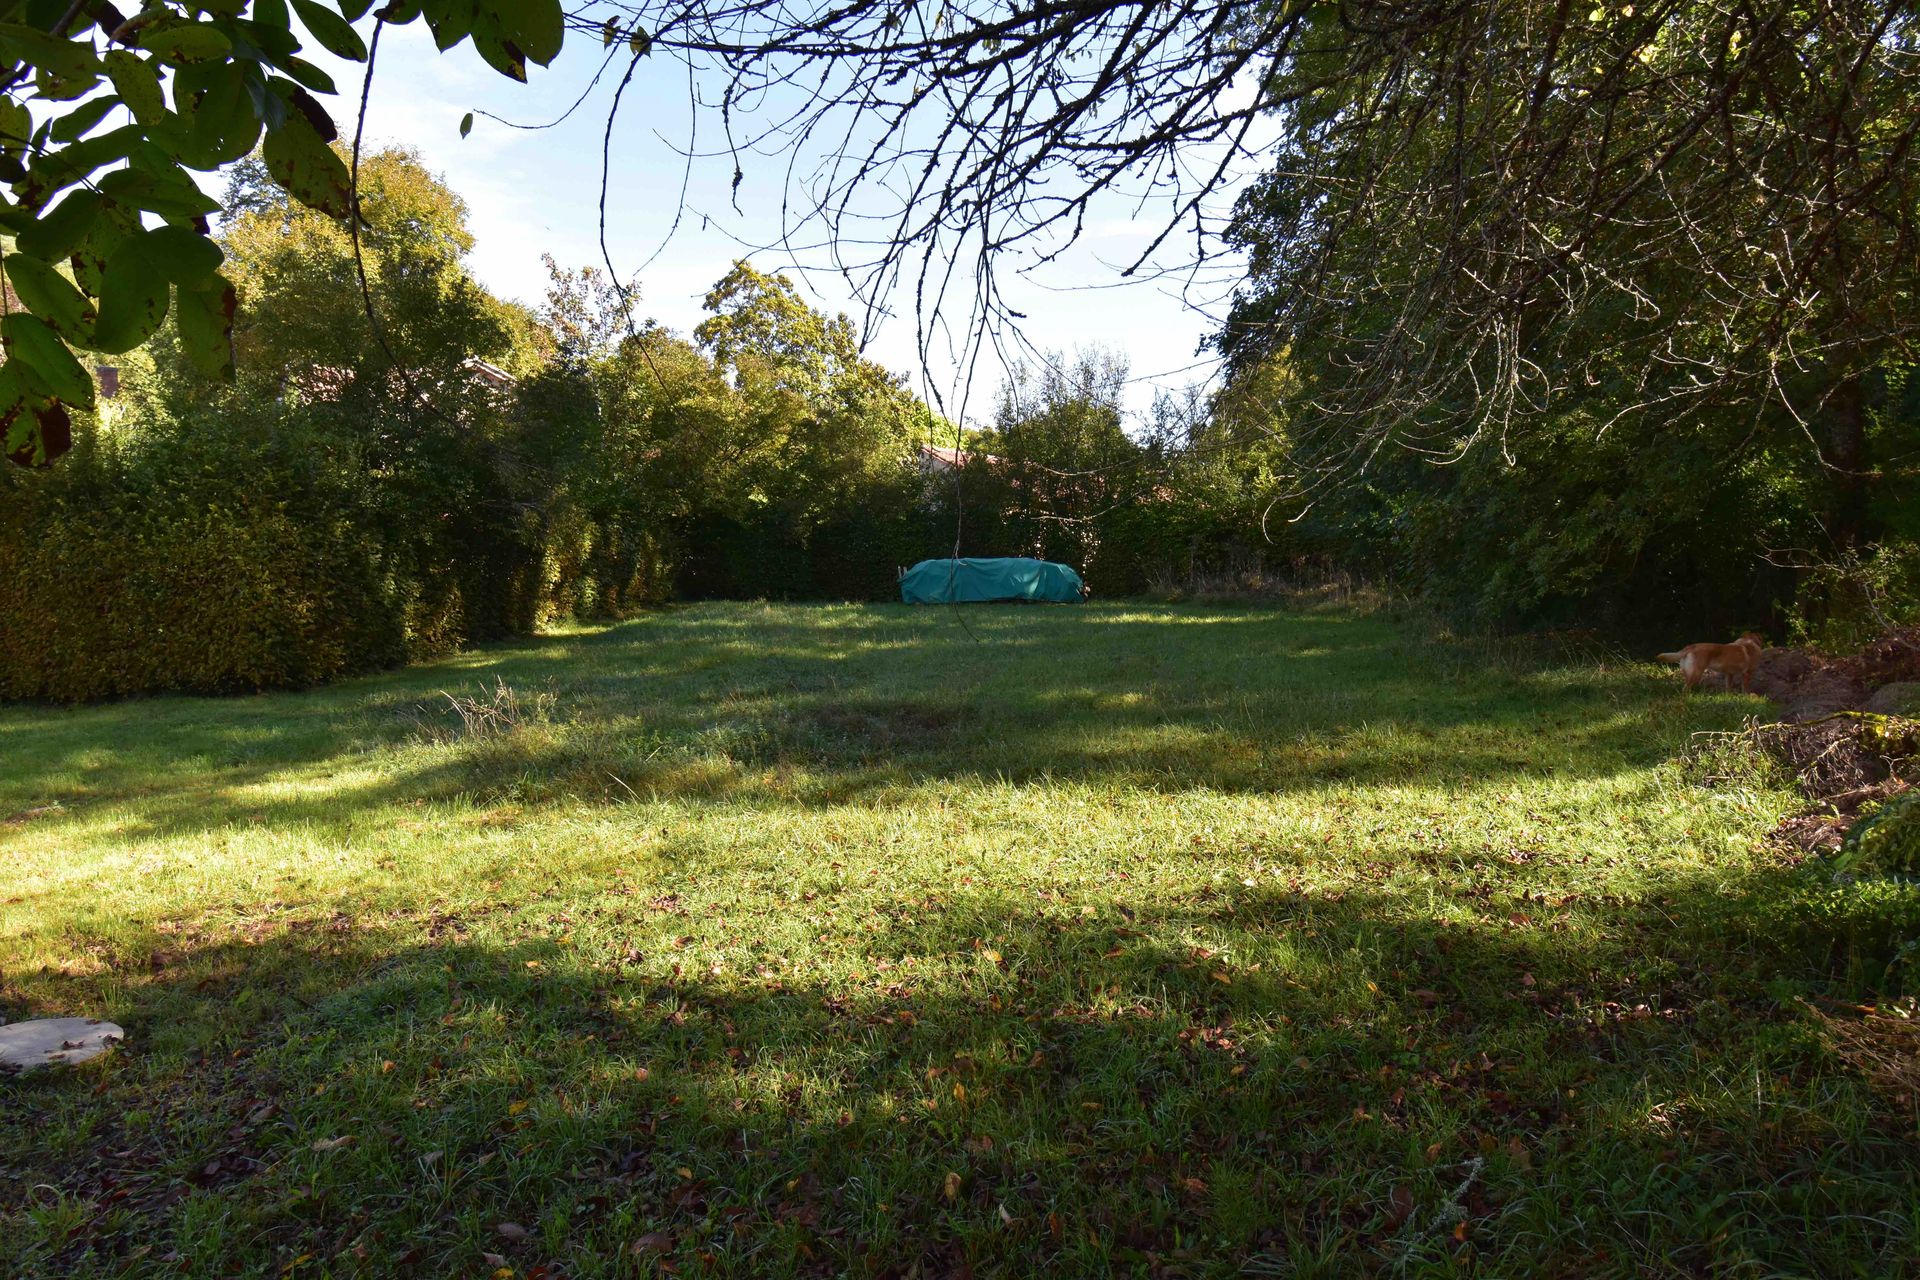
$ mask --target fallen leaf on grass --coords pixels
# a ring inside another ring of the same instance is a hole
[[[333,1151],[354,1141],[354,1135],[345,1135],[331,1138],[316,1140],[312,1145],[312,1150],[321,1153]]]
[[[1405,1186],[1396,1186],[1390,1195],[1389,1210],[1386,1222],[1386,1229],[1390,1231],[1397,1230],[1409,1220],[1414,1212],[1414,1198],[1410,1189]]]
[[[527,1228],[517,1223],[509,1221],[497,1224],[495,1232],[503,1238],[512,1241],[519,1241],[527,1239],[530,1234]]]
[[[673,1238],[668,1232],[652,1231],[641,1236],[633,1242],[629,1249],[630,1253],[637,1256],[649,1253],[666,1253],[672,1250],[674,1243]]]
[[[960,1174],[951,1171],[945,1174],[943,1189],[945,1198],[951,1201],[956,1199],[961,1189],[962,1181]]]

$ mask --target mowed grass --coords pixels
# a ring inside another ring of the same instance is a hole
[[[0,1083],[0,1276],[555,1276],[1914,1275],[1920,1227],[1914,1123],[1829,1058],[1792,996],[1835,989],[1831,961],[1769,911],[1785,865],[1761,838],[1795,800],[1764,777],[1682,763],[1693,731],[1734,726],[1760,704],[1721,694],[1686,701],[1651,667],[1524,659],[1441,640],[1383,614],[1114,604],[1024,609],[711,605],[551,636],[305,693],[0,712],[0,1013],[103,1015],[128,1028],[125,1049],[68,1073]],[[491,692],[503,680],[519,695],[519,726],[473,736],[441,695]]]

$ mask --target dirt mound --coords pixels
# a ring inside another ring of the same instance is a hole
[[[1771,648],[1762,651],[1754,673],[1752,691],[1784,704],[1796,685],[1814,670],[1815,660],[1807,651],[1794,648]]]
[[[1768,725],[1752,730],[1758,747],[1793,771],[1801,789],[1814,804],[1782,821],[1772,836],[1778,843],[1811,852],[1826,853],[1836,850],[1864,806],[1895,797],[1920,782],[1920,722],[1844,711],[1811,722]]]
[[[1920,628],[1905,628],[1891,632],[1863,648],[1860,653],[1835,659],[1832,664],[1870,688],[1894,683],[1920,681]]]
[[[1834,656],[1788,646],[1763,650],[1753,680],[1753,690],[1782,706],[1782,720],[1792,724],[1813,721],[1843,710],[1864,708],[1883,685],[1920,681],[1920,627],[1892,631],[1854,654]]]
[[[1758,747],[1791,769],[1812,806],[1782,822],[1773,837],[1781,844],[1822,854],[1836,849],[1863,806],[1895,796],[1920,782],[1920,722],[1907,717],[1905,687],[1920,679],[1920,628],[1893,631],[1854,654],[1834,656],[1797,648],[1772,648],[1761,653],[1752,688],[1781,706],[1780,722],[1752,730]]]
[[[1840,711],[1861,708],[1867,699],[1868,691],[1863,683],[1834,666],[1812,671],[1793,686],[1784,702],[1782,719],[1789,723],[1804,723],[1824,718]]]

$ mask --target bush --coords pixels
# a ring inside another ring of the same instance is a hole
[[[305,684],[400,661],[407,651],[399,596],[380,544],[368,535],[357,495],[322,474],[267,454],[215,459],[165,451],[132,458],[90,455],[52,474],[15,479],[0,516],[0,615],[6,631],[0,650],[0,697],[80,700],[159,690],[228,691]]]
[[[1841,872],[1855,876],[1880,875],[1920,877],[1920,790],[1911,790],[1882,805],[1878,810],[1856,822],[1848,832],[1836,857],[1835,866]]]
[[[249,412],[230,401],[214,419],[88,435],[73,455],[46,473],[0,472],[0,697],[76,701],[160,691],[229,692],[304,685],[447,652],[473,641],[523,633],[558,616],[618,614],[659,597],[662,579],[651,542],[571,508],[561,492],[528,499],[485,436],[465,423],[440,424],[438,440],[421,433],[422,460],[410,471],[366,465],[364,432],[311,411],[279,407]]]
[[[1854,652],[1897,627],[1920,623],[1920,543],[1891,541],[1812,567],[1803,581],[1789,622],[1794,640],[1836,653]]]

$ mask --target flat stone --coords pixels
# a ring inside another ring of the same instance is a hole
[[[124,1030],[114,1023],[90,1018],[67,1017],[24,1021],[0,1026],[0,1074],[25,1071],[57,1064],[74,1064],[99,1056],[124,1039]]]

